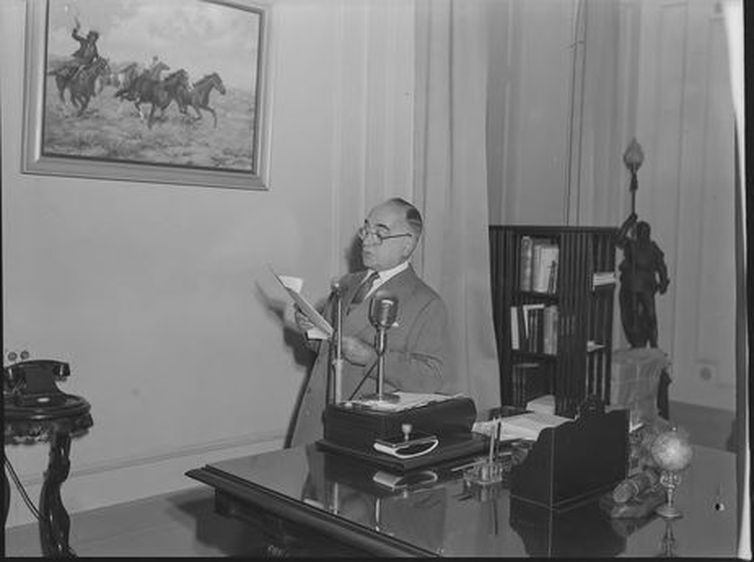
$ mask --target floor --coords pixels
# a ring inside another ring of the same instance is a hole
[[[260,541],[250,526],[214,513],[213,492],[209,487],[202,486],[191,490],[151,497],[146,499],[79,513],[71,514],[70,545],[80,557],[189,557],[260,556]],[[671,420],[689,430],[695,443],[724,450],[735,450],[735,437],[731,432],[732,414],[727,414],[730,419],[712,415],[715,411],[670,402]],[[5,532],[5,555],[17,557],[41,557],[37,525],[32,524],[11,528]]]
[[[79,513],[71,514],[70,545],[79,557],[191,557],[260,556],[259,543],[249,526],[214,513],[213,492],[208,486],[157,496],[146,499]],[[4,555],[10,557],[38,557],[42,556],[37,525],[31,524],[11,528],[5,532]]]

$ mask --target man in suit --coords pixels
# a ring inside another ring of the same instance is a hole
[[[396,297],[398,302],[396,324],[387,331],[384,376],[384,391],[388,393],[397,390],[413,392],[455,392],[446,386],[443,372],[448,344],[446,307],[440,296],[417,276],[409,261],[422,233],[423,223],[420,213],[414,206],[399,197],[382,203],[371,210],[358,233],[361,243],[361,255],[365,270],[345,275],[339,282],[343,313],[342,326],[342,399],[347,400],[376,392],[377,352],[374,346],[376,331],[369,318],[369,301],[378,289]],[[314,442],[323,436],[322,415],[326,404],[328,373],[331,367],[330,342],[318,342],[317,356],[302,393],[289,436],[289,447]],[[296,322],[302,333],[311,328],[311,324],[301,312],[296,311]],[[325,317],[332,318],[332,298],[325,307]]]

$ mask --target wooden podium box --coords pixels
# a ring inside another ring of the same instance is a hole
[[[380,411],[366,408],[348,407],[343,404],[328,404],[324,413],[324,437],[316,443],[327,451],[349,455],[364,461],[385,467],[393,471],[402,472],[481,452],[485,447],[485,437],[470,432],[478,412],[472,399],[459,396],[399,411]],[[436,436],[439,442],[436,449],[425,455],[411,458],[401,459],[376,451],[373,447],[375,440],[402,436],[402,424],[410,424],[413,432],[420,432]]]
[[[548,508],[557,509],[566,509],[592,499],[609,490],[626,477],[628,465],[629,448],[628,431],[628,410],[618,410],[607,413],[589,413],[553,428],[544,429],[522,463],[511,469],[511,496]]]

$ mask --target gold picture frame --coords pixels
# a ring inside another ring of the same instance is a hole
[[[27,0],[22,173],[255,190],[269,190],[270,95],[268,78],[270,5],[246,0]],[[99,55],[88,60],[71,53],[82,40],[92,38]]]

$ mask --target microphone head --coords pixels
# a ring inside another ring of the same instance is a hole
[[[340,280],[337,278],[333,278],[330,285],[331,289],[332,292],[338,294],[340,293],[341,287]]]
[[[369,313],[369,317],[372,324],[376,327],[386,329],[392,327],[397,317],[398,303],[398,297],[388,292],[377,291],[370,302]]]

